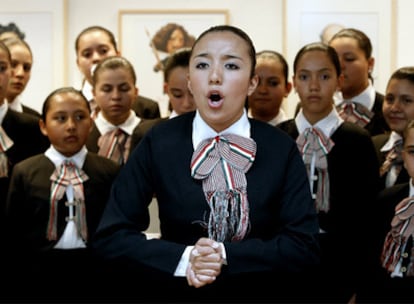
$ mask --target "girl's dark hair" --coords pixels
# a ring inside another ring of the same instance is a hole
[[[89,113],[91,112],[90,105],[88,101],[81,91],[76,89],[73,87],[61,87],[51,92],[46,98],[43,104],[42,109],[42,119],[45,123],[46,121],[46,117],[49,110],[51,101],[54,96],[59,94],[72,93],[78,95],[85,103],[88,109]]]
[[[183,67],[185,68],[189,66],[189,61],[191,52],[191,48],[183,48],[177,50],[169,56],[166,62],[164,69],[164,82],[168,82],[169,77],[172,70],[177,67]]]
[[[245,32],[241,29],[237,27],[229,25],[217,25],[211,27],[200,34],[194,43],[190,58],[192,55],[192,51],[193,53],[194,48],[200,40],[201,39],[206,35],[210,33],[219,32],[231,32],[243,39],[247,44],[248,46],[248,52],[251,59],[251,73],[250,77],[252,78],[255,74],[256,58],[256,51],[253,43],[251,39],[246,32]]]
[[[258,58],[264,59],[269,58],[279,60],[282,66],[282,71],[285,78],[285,85],[289,84],[288,83],[288,77],[289,69],[288,64],[286,60],[283,55],[275,51],[271,50],[262,50],[262,51],[256,53],[256,59],[260,59]]]
[[[363,51],[367,60],[371,58],[373,49],[371,41],[367,35],[363,32],[360,30],[353,28],[347,28],[343,29],[338,32],[330,39],[329,44],[335,39],[344,37],[349,38],[355,39],[357,43],[359,48]],[[368,76],[373,83],[373,78],[371,73],[369,72]]]
[[[326,53],[330,59],[334,66],[338,77],[341,73],[341,66],[339,58],[337,53],[335,49],[332,47],[321,42],[313,42],[315,43],[311,43],[307,44],[300,49],[296,55],[294,60],[293,67],[294,73],[296,73],[297,67],[299,61],[303,56],[305,54],[308,52],[313,51],[320,51]]]
[[[81,31],[78,35],[75,41],[75,51],[78,52],[79,48],[79,41],[82,36],[87,33],[95,31],[100,31],[106,33],[110,40],[110,42],[114,47],[116,51],[118,51],[117,46],[116,40],[114,34],[109,30],[101,26],[90,26]]]
[[[167,52],[167,45],[170,38],[173,32],[178,29],[179,30],[183,33],[184,37],[184,43],[183,47],[192,47],[193,44],[195,40],[195,37],[189,34],[185,28],[183,26],[176,23],[168,23],[162,27],[157,31],[152,39],[152,43],[158,51]]]
[[[407,80],[414,84],[414,66],[405,66],[407,67],[402,67],[393,72],[389,80],[389,81],[393,79],[403,80]]]
[[[11,22],[7,25],[0,25],[0,34],[2,34],[6,32],[12,32],[16,34],[21,40],[24,40],[25,38],[25,33],[21,31],[18,27],[14,22]]]
[[[100,62],[99,62],[94,71],[92,79],[93,80],[93,84],[95,84],[98,78],[101,71],[109,69],[110,70],[114,70],[118,68],[124,68],[128,70],[132,76],[134,84],[135,84],[137,79],[135,71],[133,66],[130,61],[128,61],[125,57],[119,56],[111,56],[106,58],[105,58]]]

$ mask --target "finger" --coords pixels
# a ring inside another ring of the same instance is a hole
[[[189,286],[193,286],[197,288],[203,286],[203,283],[198,280],[196,275],[192,269],[190,265],[187,269],[187,281],[189,285]]]
[[[216,277],[215,276],[211,276],[199,274],[196,275],[198,281],[201,283],[204,283],[203,287],[205,284],[209,284],[215,281]]]
[[[212,277],[217,277],[219,275],[220,271],[216,269],[200,269],[193,272],[197,275],[197,278],[200,275]]]

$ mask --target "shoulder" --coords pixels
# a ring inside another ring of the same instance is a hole
[[[251,124],[251,136],[257,143],[262,145],[276,147],[277,145],[280,150],[282,146],[290,148],[294,146],[296,147],[296,143],[294,139],[286,132],[277,126],[276,127],[264,122],[254,119],[249,119]]]
[[[33,115],[27,113],[23,113],[12,110],[13,109],[8,109],[6,115],[5,119],[10,119],[17,123],[24,125],[38,125],[39,121],[39,117],[37,117]]]
[[[168,120],[168,118],[164,117],[162,118],[145,119],[141,119],[140,123],[137,126],[134,130],[134,134],[136,131],[139,132],[143,130],[145,130],[146,131],[150,129],[154,126],[158,124]]]
[[[405,183],[395,184],[389,187],[382,189],[378,194],[378,201],[387,201],[391,200],[396,197],[401,198],[407,197],[409,192],[409,183],[407,182]]]
[[[192,123],[195,116],[195,111],[187,113],[183,114],[170,119],[166,119],[154,125],[154,129],[153,127],[152,130],[155,133],[173,133],[182,132],[187,133],[184,131],[192,131]]]
[[[138,103],[149,105],[153,105],[158,107],[158,103],[154,100],[148,97],[142,96],[143,95],[138,95],[138,96],[135,101]]]
[[[37,168],[42,168],[49,165],[53,167],[53,163],[42,153],[41,154],[37,154],[29,157],[23,160],[22,160],[15,165],[13,169],[13,173],[15,170],[16,172],[21,171],[31,171],[39,169]]]
[[[105,157],[99,155],[93,152],[88,152],[86,157],[84,166],[85,170],[89,170],[92,169],[97,172],[103,173],[107,172],[108,173],[117,173],[120,169],[120,165],[109,159]]]
[[[371,139],[371,137],[370,133],[366,129],[359,126],[353,123],[344,121],[338,128],[334,133],[334,134],[338,133],[344,136],[349,135],[349,136],[367,138]]]
[[[33,115],[38,118],[41,118],[41,114],[37,111],[32,108],[29,107],[25,105],[22,105],[23,110],[23,114],[24,113],[28,114]]]
[[[377,143],[383,142],[384,144],[389,138],[390,134],[388,133],[383,133],[385,134],[380,134],[372,136],[372,140]]]
[[[287,133],[293,137],[297,137],[299,135],[298,132],[295,121],[292,117],[292,119],[289,119],[277,125],[276,127],[282,130]]]

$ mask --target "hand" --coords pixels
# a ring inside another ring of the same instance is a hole
[[[213,283],[218,275],[221,273],[221,268],[223,263],[221,249],[220,245],[216,241],[206,238],[202,238],[197,241],[190,255],[190,262],[188,266],[186,274],[187,278],[188,284],[197,288],[204,286],[204,285]]]

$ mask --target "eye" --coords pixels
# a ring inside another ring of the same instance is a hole
[[[331,78],[330,74],[326,73],[322,74],[321,74],[320,78],[322,79],[320,80],[329,80]]]
[[[113,89],[113,87],[109,85],[103,85],[102,87],[101,85],[100,91],[105,92],[103,93],[108,93],[112,91]]]
[[[401,98],[401,102],[405,104],[406,105],[408,105],[412,103],[413,101],[411,97],[409,96],[402,96]]]
[[[304,81],[305,81],[309,78],[308,75],[304,74],[299,74],[298,77],[299,80]]]
[[[272,79],[268,81],[268,85],[272,87],[277,87],[280,83],[279,81],[275,79]]]
[[[131,86],[128,84],[124,84],[118,89],[122,92],[129,92],[131,90]]]
[[[84,120],[87,116],[83,113],[79,113],[75,115],[75,119],[76,121],[80,121]]]
[[[25,72],[30,72],[31,70],[31,66],[32,68],[31,64],[25,64],[24,63],[23,68]]]
[[[233,70],[238,70],[239,68],[239,66],[233,63],[229,63],[225,64],[226,69]]]
[[[205,69],[209,67],[209,66],[208,64],[204,62],[201,62],[196,64],[196,69]]]
[[[86,58],[90,58],[92,56],[92,52],[89,50],[85,51],[84,50],[81,54],[82,57]]]
[[[388,94],[384,97],[384,101],[388,104],[392,104],[393,103],[395,99],[394,95],[390,94]]]
[[[52,119],[59,122],[64,122],[66,119],[66,115],[60,114],[56,114],[58,115],[54,115]]]

